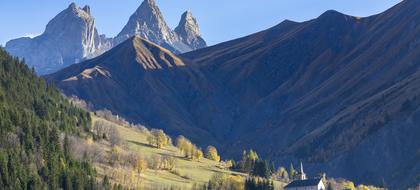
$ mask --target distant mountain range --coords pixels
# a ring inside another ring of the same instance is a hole
[[[224,150],[225,155],[240,156],[244,149],[256,149],[263,156],[284,165],[294,160],[303,160],[311,171],[326,171],[328,175],[348,178],[358,182],[379,184],[384,180],[393,188],[406,187],[420,181],[420,107],[420,10],[419,0],[406,0],[381,14],[363,18],[350,16],[334,11],[328,11],[315,19],[300,23],[287,20],[272,28],[249,36],[177,56],[165,49],[138,36],[131,38],[99,57],[70,67],[46,77],[49,81],[53,81],[68,95],[75,95],[92,103],[96,109],[106,108],[135,122],[140,122],[156,128],[161,128],[173,135],[182,134],[203,145],[213,144]]]
[[[132,16],[130,18],[128,22],[119,34],[114,39],[114,44],[118,44],[130,38],[135,35],[137,35],[170,50],[175,53],[183,53],[202,48],[207,46],[205,41],[201,37],[199,27],[197,22],[190,11],[188,11],[183,14],[179,23],[175,30],[171,30],[165,21],[159,9],[154,0],[145,0]]]
[[[75,63],[96,57],[129,38],[136,35],[155,43],[170,50],[175,53],[183,53],[208,46],[201,36],[197,21],[189,10],[182,15],[179,25],[174,30],[170,29],[166,23],[157,5],[154,0],[145,0],[131,17],[126,25],[118,35],[114,38],[108,38],[104,35],[100,35],[95,26],[95,19],[92,17],[89,5],[82,8],[73,3],[49,22],[44,33],[39,36],[33,38],[25,37],[12,40],[6,43],[5,49],[13,55],[23,58],[30,67],[34,67],[37,72],[42,75],[51,73]]]

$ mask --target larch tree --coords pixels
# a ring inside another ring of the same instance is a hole
[[[220,160],[220,155],[219,157],[217,149],[213,146],[208,146],[206,150],[206,158],[212,160],[219,162]]]

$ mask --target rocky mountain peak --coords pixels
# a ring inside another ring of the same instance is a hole
[[[65,10],[60,13],[48,23],[45,32],[51,39],[58,40],[64,40],[61,42],[68,42],[67,46],[71,44],[74,48],[82,46],[83,50],[81,57],[88,57],[96,51],[95,44],[95,40],[98,40],[99,36],[95,27],[95,19],[91,16],[90,11],[90,7],[86,5],[82,8],[78,6],[74,3],[71,3],[68,9]],[[82,44],[79,43],[82,42]]]
[[[192,44],[187,42],[195,42],[196,36],[200,36],[198,26],[196,20],[192,16],[191,12],[184,13],[181,23],[184,29],[180,29],[180,33],[173,31],[167,24],[159,8],[154,0],[145,0],[130,18],[127,24],[114,40],[115,44],[118,44],[126,40],[135,35],[139,35],[141,37],[176,53],[182,53],[197,49],[198,48],[205,47],[205,42],[201,39],[199,43]],[[188,36],[194,36],[192,38]]]
[[[139,16],[152,15],[158,18],[162,18],[163,21],[163,17],[159,8],[154,0],[146,0],[142,2],[142,3],[136,11],[135,13],[139,15]],[[143,19],[145,19],[144,17]]]
[[[317,20],[320,22],[329,23],[350,21],[354,21],[356,17],[350,16],[342,13],[335,10],[328,10],[318,17]]]
[[[86,26],[92,26],[96,23],[94,19],[91,15],[89,6],[86,5],[83,9],[78,6],[74,3],[71,3],[68,7],[68,8],[64,10],[55,17],[47,24],[46,28],[45,33],[53,35],[60,31],[61,29],[61,32],[67,32],[65,33],[73,32],[70,27],[77,27],[78,28]]]
[[[86,5],[82,8],[73,3],[71,3],[68,7],[52,19],[47,25],[44,33],[37,37],[32,39],[27,39],[21,38],[9,41],[6,45],[6,49],[15,56],[21,57],[25,58],[26,62],[30,67],[34,67],[39,74],[47,74],[67,66],[98,55],[111,48],[111,41],[103,36],[99,35],[95,26],[95,20],[90,13],[90,7]]]
[[[145,4],[149,5],[149,7],[158,7],[155,0],[146,0],[142,3]]]
[[[182,16],[178,26],[175,30],[176,31],[189,33],[192,35],[199,36],[201,35],[200,32],[197,21],[196,20],[193,16],[191,11],[185,11]]]
[[[86,5],[83,7],[83,9],[86,13],[90,15],[90,6]]]
[[[67,9],[66,9],[61,13],[66,14],[67,14],[76,16],[85,18],[89,18],[92,17],[90,13],[90,7],[87,5],[86,5],[82,8],[77,5],[77,4],[73,2],[73,3],[70,4]]]
[[[68,7],[68,9],[72,10],[76,8],[77,7],[76,3],[72,2]]]
[[[178,25],[175,30],[176,34],[180,37],[181,41],[186,44],[190,44],[190,45],[193,49],[197,49],[202,48],[207,46],[205,41],[202,39],[200,31],[197,20],[194,17],[191,11],[188,11],[184,12]]]
[[[191,13],[186,13],[181,22],[184,27],[180,27],[179,34],[170,28],[165,21],[163,16],[155,0],[144,0],[130,18],[126,25],[118,35],[114,38],[108,38],[104,35],[100,35],[95,26],[95,20],[91,13],[91,8],[87,5],[80,8],[76,3],[72,3],[65,9],[52,19],[47,25],[44,33],[37,37],[33,38],[21,38],[10,40],[6,45],[6,50],[15,56],[25,58],[26,62],[30,67],[34,67],[39,74],[49,74],[72,64],[95,57],[112,48],[133,36],[137,35],[146,40],[152,42],[177,54],[188,52],[205,46],[205,42],[199,36],[199,31],[198,26]]]
[[[137,35],[141,36],[141,37],[159,44],[166,42],[172,42],[174,37],[171,30],[170,30],[154,0],[145,0],[130,18],[128,22],[121,32],[120,32],[116,38],[116,42],[120,43],[125,40],[126,40],[132,36]]]

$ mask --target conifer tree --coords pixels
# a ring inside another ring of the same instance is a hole
[[[289,175],[291,180],[295,179],[295,176],[296,172],[294,168],[293,163],[291,163],[290,166],[289,171]]]

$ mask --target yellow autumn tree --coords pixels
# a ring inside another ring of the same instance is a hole
[[[347,182],[343,182],[342,185],[342,189],[347,189],[356,190],[356,188],[353,182],[349,181],[345,181]]]
[[[138,153],[135,167],[137,171],[137,173],[139,173],[140,174],[147,169],[148,166],[146,160],[139,154]]]
[[[220,155],[219,157],[217,149],[213,146],[208,146],[206,150],[206,158],[212,160],[219,162],[220,160]]]
[[[196,148],[195,152],[194,153],[194,158],[198,160],[200,160],[204,155],[201,149]]]
[[[163,131],[164,130],[158,130],[154,129],[156,130],[152,130],[150,134],[148,135],[147,140],[150,146],[155,146],[160,149],[161,148],[170,144],[171,140],[169,136],[166,135]]]
[[[187,139],[183,136],[178,136],[176,140],[176,145],[179,150],[183,153],[185,157],[190,158],[194,157],[193,156],[192,152],[193,148],[193,145],[190,140]]]

